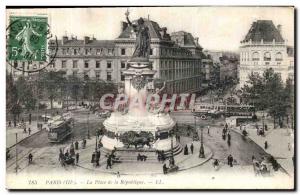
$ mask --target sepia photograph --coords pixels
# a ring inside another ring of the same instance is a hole
[[[119,189],[136,190],[295,190],[296,173],[295,168],[296,90],[294,58],[295,44],[295,8],[291,6],[164,6],[142,7],[13,7],[7,6],[5,10],[6,56],[6,122],[5,126],[6,144],[6,189],[11,190],[54,190],[114,190]]]

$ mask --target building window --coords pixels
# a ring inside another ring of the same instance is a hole
[[[281,62],[277,62],[277,65],[281,65]]]
[[[265,65],[269,65],[271,63],[269,62],[265,62]]]
[[[121,50],[121,55],[126,55],[126,50],[127,49],[123,48]]]
[[[62,49],[62,55],[66,55],[66,49]]]
[[[124,69],[126,65],[125,66],[125,62],[121,62],[121,68]]]
[[[113,54],[113,49],[108,49],[108,54],[111,55]]]
[[[73,68],[78,68],[77,61],[78,60],[74,60],[73,63]]]
[[[259,53],[258,52],[254,52],[252,55],[252,61],[259,61]]]
[[[62,60],[62,68],[66,68],[66,60]]]
[[[279,53],[276,53],[275,60],[278,61],[282,61],[282,56],[281,52],[277,52]]]
[[[18,62],[16,61],[14,61],[14,68],[17,68],[18,66]]]
[[[85,61],[84,63],[84,67],[87,68],[89,68],[89,61]]]
[[[107,62],[107,69],[111,69],[112,63],[111,62]]]
[[[121,73],[121,81],[124,81],[125,79],[125,75]]]
[[[111,81],[112,79],[111,72],[107,72],[107,81]]]
[[[150,49],[150,55],[153,55],[153,49]]]
[[[96,61],[96,68],[100,68],[100,61]]]
[[[96,55],[100,55],[101,54],[101,50],[99,49],[96,50]]]
[[[73,76],[77,76],[78,72],[77,71],[73,71]]]
[[[96,79],[99,80],[100,78],[100,72],[96,72]]]
[[[74,49],[74,55],[77,55],[77,49]]]
[[[271,53],[269,52],[265,52],[264,55],[264,61],[271,61]]]

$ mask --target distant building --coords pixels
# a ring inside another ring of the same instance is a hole
[[[285,81],[288,77],[288,69],[290,65],[289,57],[288,57],[286,41],[283,38],[281,34],[281,25],[278,25],[276,28],[271,20],[258,20],[253,23],[246,36],[241,42],[240,49],[240,62],[239,73],[240,85],[241,87],[245,84],[248,79],[248,75],[252,72],[262,74],[267,68],[272,68],[275,72],[280,74],[283,81]]]
[[[239,64],[239,54],[234,52],[226,51],[225,51],[206,50],[204,53],[206,54],[212,59],[214,66],[216,81],[218,83],[226,83],[229,81],[236,81],[238,78],[238,74],[237,72]]]
[[[94,38],[86,37],[82,40],[77,39],[77,37],[71,37],[63,36],[58,42],[58,51],[55,60],[47,69],[58,71],[61,70],[65,72],[66,76],[73,75],[78,76],[84,79],[89,79],[93,80],[98,79],[115,82],[121,86],[123,85],[124,77],[122,72],[126,69],[126,63],[131,57],[134,51],[136,35],[132,28],[125,22],[121,22],[120,35],[114,40],[97,40]],[[205,57],[202,52],[202,48],[198,42],[198,38],[194,38],[190,33],[181,31],[168,34],[166,27],[160,27],[158,23],[144,18],[146,25],[149,29],[151,40],[150,60],[153,64],[153,69],[157,71],[153,78],[166,82],[166,88],[168,93],[189,92],[195,92],[201,90],[202,74],[201,70],[202,64],[202,59]],[[49,45],[50,52],[54,53],[55,47],[54,40],[50,40]],[[17,62],[16,66],[22,67],[26,70],[27,64],[22,65],[22,62]],[[17,74],[23,71],[16,71]],[[133,23],[138,22],[133,20]]]

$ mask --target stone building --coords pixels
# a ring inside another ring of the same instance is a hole
[[[124,81],[124,77],[122,71],[126,69],[126,63],[130,58],[134,52],[135,40],[135,34],[131,26],[124,22],[121,22],[121,34],[114,40],[97,40],[94,38],[84,37],[84,40],[79,40],[75,37],[72,38],[64,37],[59,41],[57,56],[55,62],[48,68],[56,70],[64,70],[67,75],[76,75],[84,78],[108,80],[122,85]],[[167,92],[171,93],[178,92],[193,92],[199,90],[201,86],[201,69],[202,49],[197,40],[189,33],[183,32],[175,33],[170,36],[167,32],[167,28],[161,28],[156,22],[145,19],[145,24],[149,29],[151,40],[150,60],[153,64],[153,69],[157,71],[154,77],[155,78],[166,82]],[[174,35],[182,40],[178,45],[173,40]],[[54,48],[50,46],[50,50]]]
[[[125,22],[121,22],[120,29],[120,34],[115,40],[98,40],[95,38],[86,36],[80,40],[73,36],[72,37],[64,36],[58,40],[58,49],[55,59],[52,64],[47,67],[48,70],[61,71],[65,72],[66,76],[73,75],[77,76],[83,79],[87,79],[94,80],[99,79],[116,83],[121,87],[124,83],[124,77],[122,72],[126,69],[126,64],[134,52],[136,35],[131,26]],[[198,92],[201,88],[202,78],[202,60],[206,57],[202,52],[202,48],[198,42],[198,38],[194,38],[190,33],[182,31],[174,32],[170,35],[167,31],[167,27],[160,27],[158,23],[148,19],[144,19],[146,25],[149,29],[151,40],[150,60],[153,64],[153,69],[157,71],[153,77],[161,82],[166,81],[166,90],[168,93],[191,92]],[[49,49],[50,55],[55,52],[56,45],[54,40],[49,40]],[[16,66],[26,69],[27,65],[20,62],[16,62]],[[23,71],[17,71],[12,68],[8,71],[13,71],[14,76]],[[37,69],[42,63],[35,65]],[[133,23],[137,22],[136,19]]]
[[[281,25],[275,26],[271,20],[258,20],[253,23],[246,36],[241,42],[240,47],[240,62],[239,73],[240,85],[241,87],[245,84],[248,79],[248,75],[252,72],[262,74],[266,69],[271,68],[276,72],[280,74],[283,81],[285,81],[288,77],[288,71],[289,63],[287,49],[287,44],[281,34]]]

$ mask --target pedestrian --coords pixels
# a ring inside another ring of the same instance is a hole
[[[92,155],[91,163],[94,163],[96,155],[94,151]]]
[[[31,134],[31,128],[28,128],[28,132],[30,136]]]
[[[190,147],[191,153],[193,154],[194,149],[193,142]]]
[[[268,142],[266,140],[264,143],[264,148],[267,149],[268,149]]]
[[[225,140],[226,140],[226,135],[223,131],[222,135],[222,139]]]
[[[228,128],[228,124],[226,122],[225,126],[226,132]]]
[[[208,125],[207,130],[208,135],[210,135],[210,125],[209,127]]]
[[[26,128],[25,126],[23,133],[27,133]]]
[[[291,151],[291,145],[292,144],[288,143],[288,151]]]
[[[229,132],[227,136],[228,138],[228,142],[232,141],[231,140],[231,136]]]
[[[233,167],[233,158],[231,154],[230,154],[227,159],[228,161],[228,165],[231,167]]]
[[[77,151],[76,156],[76,166],[78,164],[79,160],[79,153]]]
[[[11,127],[11,120],[9,120],[8,125],[8,127]]]
[[[86,146],[86,139],[83,139],[84,149]]]
[[[219,166],[219,162],[216,158],[213,163],[213,166],[215,170],[217,170]]]
[[[73,142],[72,141],[70,148],[70,154],[71,156],[75,156],[75,151]]]
[[[240,131],[242,131],[242,125],[240,123]]]
[[[186,144],[184,150],[184,155],[188,155],[188,148]]]
[[[75,143],[75,150],[78,150],[78,146],[79,144],[77,140]]]
[[[29,161],[29,164],[31,164],[33,160],[33,156],[30,152],[28,157]]]
[[[108,169],[108,166],[111,170],[112,166],[111,161],[111,157],[109,156],[107,159],[107,164],[106,169]]]
[[[29,113],[29,125],[31,125],[31,113]]]
[[[266,123],[265,126],[265,131],[268,131],[268,127]]]
[[[163,173],[166,174],[167,174],[167,171],[168,169],[165,163],[163,166]]]
[[[101,165],[99,163],[101,154],[100,150],[97,150],[96,155],[96,165],[97,167]]]

